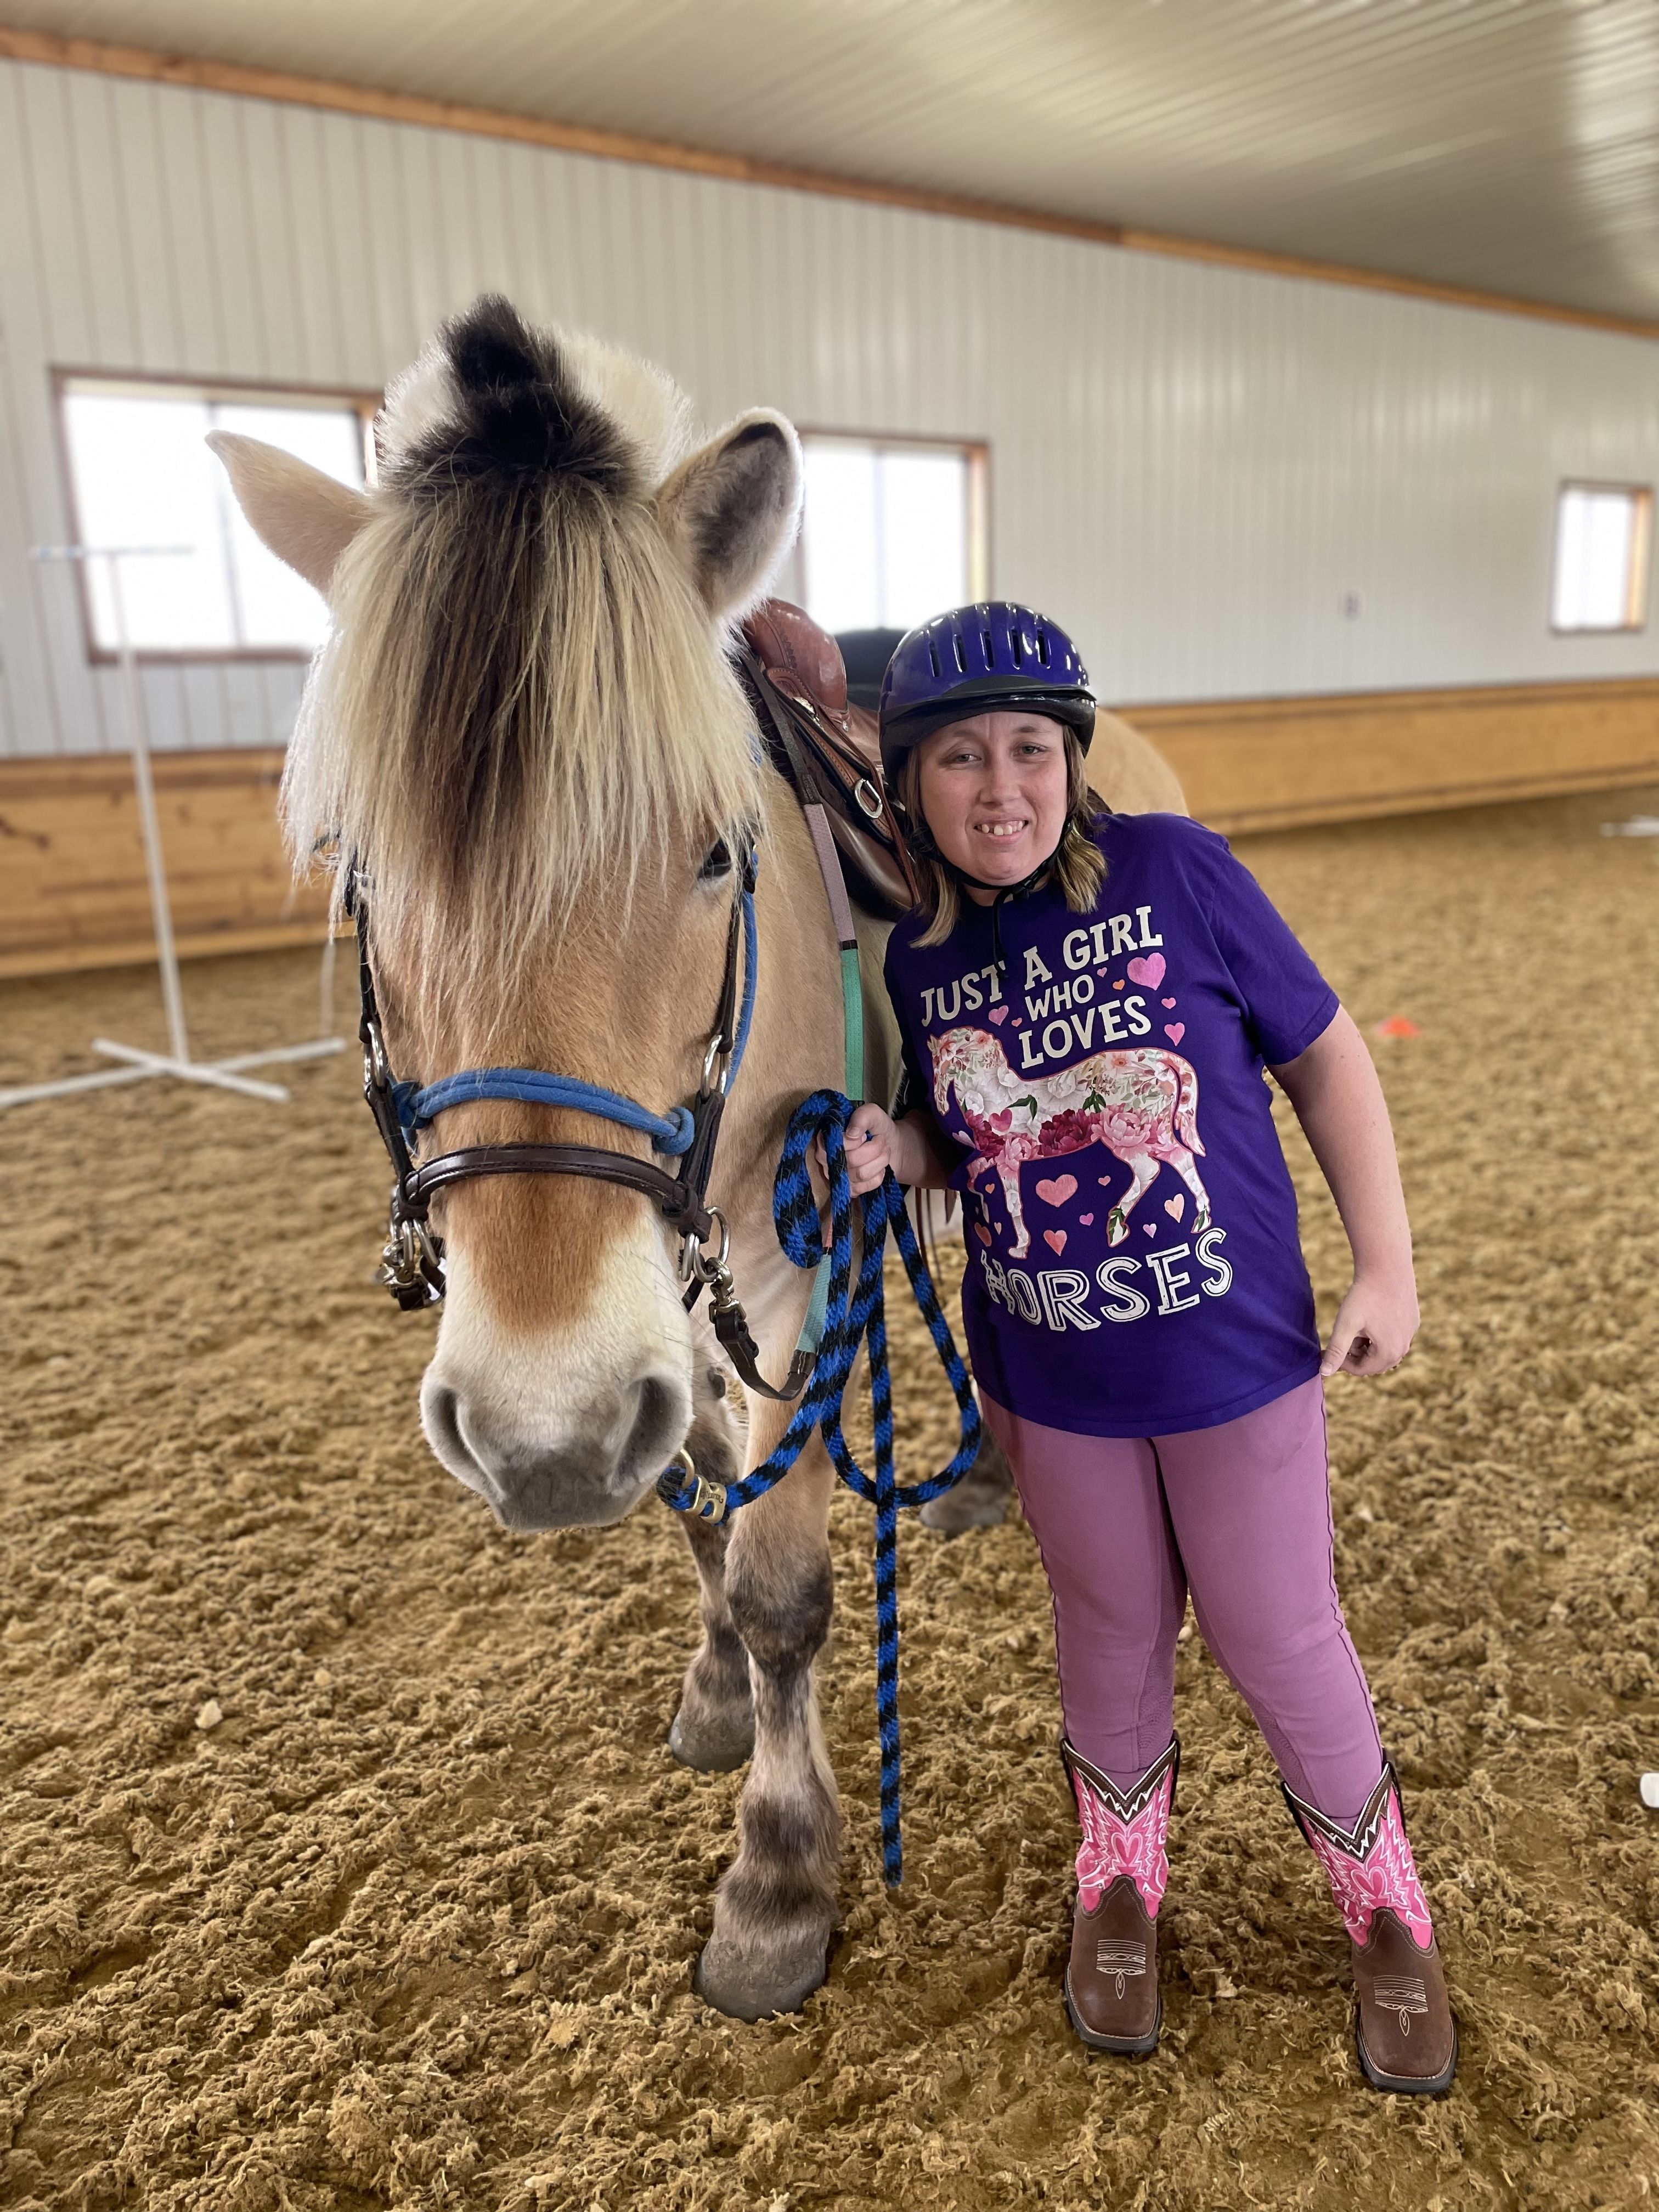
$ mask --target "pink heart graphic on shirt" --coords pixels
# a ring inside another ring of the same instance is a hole
[[[1036,1186],[1036,1194],[1047,1203],[1056,1207],[1061,1206],[1075,1194],[1079,1187],[1076,1177],[1069,1174],[1063,1174],[1055,1179],[1039,1181]]]
[[[988,1228],[982,1224],[975,1224],[975,1232],[983,1244],[988,1248],[993,1241],[991,1234]]]
[[[1173,1044],[1178,1046],[1185,1034],[1185,1023],[1177,1022],[1164,1024],[1164,1032]]]
[[[1143,1232],[1149,1239],[1158,1233],[1154,1224],[1143,1224]]]
[[[1154,990],[1162,981],[1166,971],[1166,963],[1162,952],[1154,952],[1143,958],[1131,959],[1127,965],[1129,980]]]
[[[1093,1212],[1079,1214],[1078,1218],[1080,1224],[1085,1227],[1092,1225],[1096,1218]]]
[[[992,1009],[988,1017],[991,1023],[999,1026],[1008,1018],[1009,1008],[1006,1005]]]
[[[1113,1178],[1109,1176],[1103,1176],[1097,1178],[1097,1182],[1102,1188],[1110,1188]]]
[[[1068,1235],[1065,1231],[1046,1230],[1042,1233],[1045,1241],[1058,1255],[1062,1255]]]
[[[1181,1219],[1184,1211],[1185,1202],[1184,1195],[1179,1195],[1164,1202],[1164,1210],[1171,1218],[1178,1223]]]
[[[1169,996],[1162,999],[1161,1003],[1166,1010],[1174,1007],[1177,1002],[1176,998],[1173,996]]]

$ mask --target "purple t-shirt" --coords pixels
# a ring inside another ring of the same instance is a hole
[[[949,941],[920,950],[921,920],[901,921],[889,942],[885,979],[903,1030],[908,1086],[957,1148],[968,1255],[963,1310],[975,1376],[990,1396],[1024,1418],[1066,1431],[1103,1436],[1153,1436],[1215,1425],[1261,1407],[1316,1375],[1321,1356],[1292,1184],[1273,1122],[1263,1065],[1291,1061],[1324,1032],[1339,1001],[1253,878],[1218,836],[1178,815],[1101,815],[1096,828],[1108,873],[1092,913],[1075,915],[1051,885],[1003,903],[999,920],[1006,972],[994,974],[990,910],[965,899]]]

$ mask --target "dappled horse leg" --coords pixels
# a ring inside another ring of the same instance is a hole
[[[740,1765],[750,1757],[754,1743],[754,1715],[748,1653],[732,1620],[726,1593],[726,1553],[732,1523],[714,1524],[684,1515],[682,1522],[699,1577],[702,1641],[685,1674],[679,1705],[667,1741],[675,1759],[702,1771],[725,1771]],[[699,1475],[726,1486],[737,1479],[742,1462],[742,1435],[720,1368],[702,1369],[696,1412],[685,1443]]]
[[[834,1778],[823,1741],[811,1667],[830,1629],[833,1592],[827,1526],[832,1474],[825,1449],[815,1437],[787,1479],[738,1515],[726,1558],[726,1595],[732,1618],[749,1651],[755,1716],[755,1751],[738,1813],[739,1849],[716,1894],[713,1931],[696,1969],[697,1992],[720,2010],[747,2020],[797,2008],[823,1978],[836,1913],[840,1819]],[[788,1417],[769,1407],[751,1416],[765,1433],[756,1440],[769,1449]]]
[[[1209,1225],[1212,1218],[1207,1191],[1198,1171],[1192,1151],[1177,1146],[1164,1156],[1184,1182],[1196,1201],[1196,1211],[1193,1220],[1186,1225],[1192,1233],[1198,1233]]]
[[[1130,1218],[1137,1205],[1155,1180],[1160,1169],[1158,1161],[1142,1151],[1127,1158],[1113,1149],[1115,1157],[1130,1167],[1131,1184],[1121,1199],[1114,1203],[1108,1214],[1108,1243],[1110,1247],[1122,1243],[1128,1237]]]
[[[1003,1452],[988,1425],[983,1428],[979,1452],[967,1473],[950,1489],[920,1509],[919,1518],[922,1525],[935,1533],[951,1536],[975,1528],[998,1525],[1004,1520],[1013,1490],[1013,1475]]]

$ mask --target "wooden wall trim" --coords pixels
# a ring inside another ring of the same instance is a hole
[[[130,762],[125,754],[0,761],[0,977],[143,962],[155,957],[147,879]],[[279,831],[275,805],[283,754],[273,748],[155,754],[154,781],[180,957],[323,941],[328,902],[320,884],[295,886]]]
[[[1123,706],[1118,711],[1160,749],[1180,775],[1194,813],[1224,832],[1295,826],[1626,786],[1659,779],[1659,678],[1594,683],[1517,685]]]
[[[1659,337],[1659,322],[1610,314],[1369,270],[1069,216],[963,196],[894,185],[613,131],[283,71],[0,26],[0,58],[190,88],[521,143],[599,158],[1008,227],[1130,251],[1643,337]]]
[[[1159,748],[1180,776],[1194,815],[1230,835],[1659,781],[1659,678],[1626,681],[1132,705],[1118,710]],[[146,879],[128,759],[120,754],[0,761],[0,977],[129,963],[154,957]],[[158,753],[155,775],[180,951],[185,956],[323,941],[328,908],[323,884],[293,885],[275,811],[283,753],[277,749]]]

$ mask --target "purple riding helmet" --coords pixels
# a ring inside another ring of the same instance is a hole
[[[1004,600],[959,606],[908,632],[894,651],[882,684],[878,712],[881,757],[890,785],[909,750],[936,729],[977,714],[1026,708],[1068,725],[1086,753],[1093,732],[1097,702],[1078,651],[1065,631],[1030,607]]]

